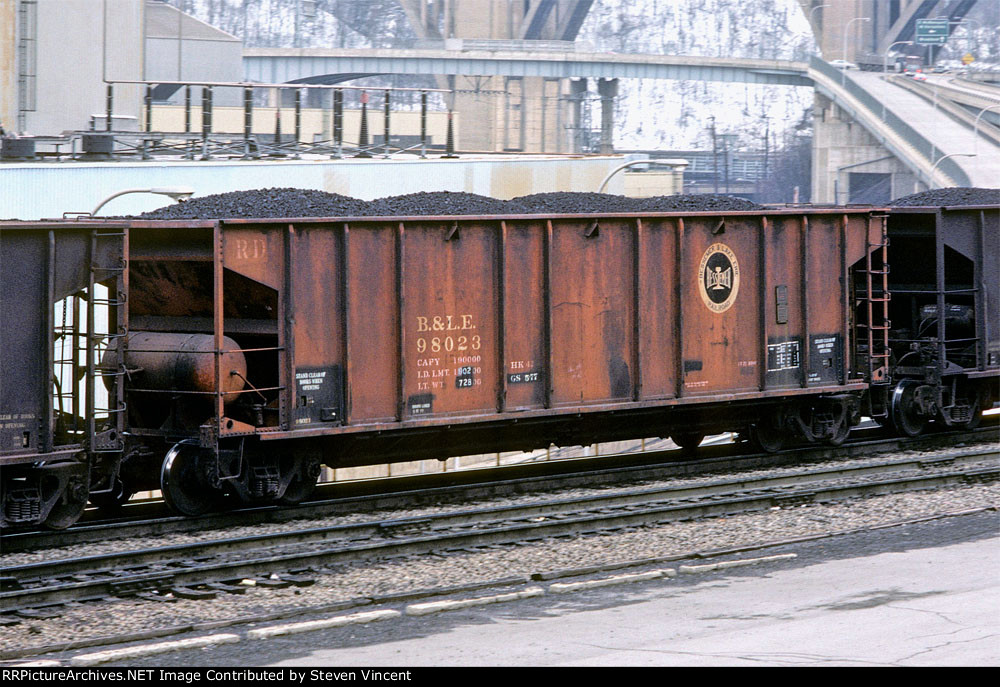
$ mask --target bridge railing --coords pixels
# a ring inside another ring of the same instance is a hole
[[[944,153],[903,119],[883,107],[881,103],[866,90],[844,75],[841,71],[818,57],[812,56],[810,60],[810,68],[819,72],[835,83],[840,83],[844,91],[863,106],[873,118],[880,120],[897,135],[933,166],[941,159],[938,168],[960,186],[972,186],[971,181],[965,171],[951,158],[941,160]]]
[[[508,52],[552,52],[563,53],[576,51],[576,41],[550,40],[499,39],[467,39],[417,39],[409,46],[416,49],[465,51]]]

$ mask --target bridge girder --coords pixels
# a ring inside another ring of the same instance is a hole
[[[368,74],[410,74],[571,78],[644,78],[716,81],[775,85],[811,86],[805,63],[795,61],[623,54],[579,53],[528,56],[518,53],[495,53],[440,51],[350,50],[335,51],[270,48],[257,48],[244,50],[245,75],[248,80],[272,83],[299,81],[306,78],[341,73]]]

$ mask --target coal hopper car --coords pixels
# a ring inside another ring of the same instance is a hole
[[[68,475],[85,475],[95,502],[115,502],[138,490],[160,489],[173,509],[192,516],[228,503],[296,503],[310,494],[321,466],[341,467],[666,435],[682,446],[695,446],[706,433],[745,432],[764,448],[775,449],[788,437],[839,444],[859,417],[869,385],[889,383],[888,333],[877,265],[885,245],[886,214],[845,207],[764,211],[563,215],[372,217],[330,219],[129,221],[125,232],[112,223],[0,224],[4,253],[4,319],[3,364],[4,383],[0,427],[4,523],[66,525],[47,505],[15,512],[14,504],[31,501],[57,451]],[[53,350],[70,339],[87,351],[85,369],[62,370]],[[61,315],[97,311],[104,324],[61,326]],[[92,266],[63,281],[57,268],[64,258]],[[78,405],[61,404],[67,386],[83,389]],[[99,288],[103,283],[107,307],[86,309]],[[75,496],[64,500],[67,511],[83,509]],[[37,269],[47,280],[28,287]]]
[[[931,420],[947,427],[974,428],[982,419],[982,410],[989,409],[1000,397],[1000,209],[996,205],[928,206],[910,205],[891,209],[887,226],[889,244],[884,288],[889,295],[891,385],[872,389],[873,415],[883,415],[902,435],[918,435]]]

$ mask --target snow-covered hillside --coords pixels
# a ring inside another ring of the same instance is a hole
[[[634,0],[630,2],[609,0],[595,2],[580,32],[581,48],[607,52],[807,60],[815,47],[809,26],[796,0]],[[615,146],[622,149],[683,149],[711,147],[709,125],[714,116],[717,134],[734,134],[736,147],[763,148],[763,136],[768,129],[773,141],[781,142],[812,104],[812,91],[806,88],[709,82],[689,82],[628,79],[621,81]]]
[[[719,56],[805,60],[816,50],[810,28],[797,0],[595,0],[579,34],[578,49],[584,51]],[[622,79],[617,106],[615,144],[618,149],[704,149],[711,146],[709,129],[713,117],[717,134],[730,136],[736,148],[762,149],[765,132],[769,133],[771,147],[781,147],[802,126],[803,116],[812,106],[812,89],[798,87]],[[248,46],[300,47],[409,47],[417,37],[397,0],[167,0],[211,24],[242,38]],[[967,23],[957,26],[941,57],[958,59],[970,49],[976,52],[977,65],[1000,61],[1000,0],[981,0],[970,10]],[[596,108],[591,121],[600,121]],[[425,78],[420,84],[435,85]]]

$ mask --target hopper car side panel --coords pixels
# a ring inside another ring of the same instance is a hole
[[[340,435],[472,423],[482,424],[606,411],[620,412],[670,406],[779,397],[793,390],[813,396],[862,387],[851,371],[848,267],[864,257],[871,218],[865,213],[779,213],[769,214],[577,217],[431,218],[380,220],[221,223],[216,259],[225,275],[237,275],[274,292],[276,333],[253,341],[277,349],[248,370],[248,387],[280,390],[261,394],[264,423],[241,417],[232,425],[220,420],[219,437],[256,434],[266,439]],[[245,291],[227,287],[221,290],[222,332],[228,336],[251,328],[239,315]]]

